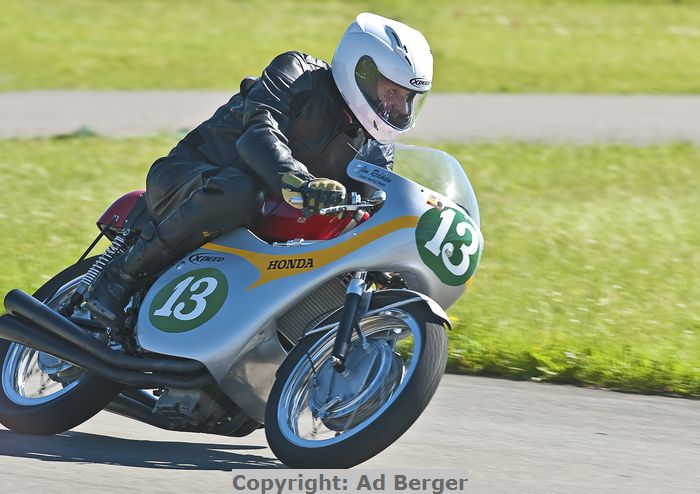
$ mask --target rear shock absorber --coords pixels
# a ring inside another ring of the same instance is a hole
[[[117,235],[105,251],[95,262],[82,278],[79,285],[71,297],[67,307],[75,307],[83,301],[85,294],[93,283],[101,273],[109,262],[117,256],[125,252],[128,246],[126,237],[121,235]]]

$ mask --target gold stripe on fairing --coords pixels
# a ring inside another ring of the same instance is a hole
[[[386,235],[398,230],[406,228],[415,228],[418,222],[418,217],[413,216],[398,217],[353,236],[344,242],[330,247],[295,255],[270,255],[246,250],[238,249],[212,243],[203,244],[202,248],[219,252],[238,255],[250,263],[258,269],[260,276],[258,280],[245,290],[249,290],[271,281],[323,267],[340,258]],[[284,266],[281,270],[278,266]]]

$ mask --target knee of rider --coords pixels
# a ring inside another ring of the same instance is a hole
[[[263,191],[256,188],[257,189],[252,190],[247,204],[248,207],[247,210],[249,218],[249,222],[255,221],[262,212],[264,204],[265,197]]]

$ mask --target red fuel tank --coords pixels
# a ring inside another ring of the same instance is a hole
[[[316,214],[306,218],[299,209],[294,208],[283,200],[273,197],[267,197],[264,208],[264,216],[252,226],[251,231],[263,240],[270,242],[282,242],[295,239],[316,240],[327,240],[336,237],[347,229],[353,228],[368,218],[369,214],[365,212],[359,214],[347,213],[340,218],[334,215],[328,216]]]
[[[306,218],[300,210],[294,208],[281,199],[271,196],[266,199],[263,216],[252,226],[251,231],[260,238],[268,242],[282,242],[302,238],[306,240],[325,240],[334,238],[346,230],[354,227],[369,218],[369,214],[365,212],[357,214],[347,213],[340,218],[334,215],[328,216],[316,214]],[[124,226],[124,222],[138,201],[144,194],[145,190],[135,190],[124,195],[115,201],[103,214],[98,221],[98,225],[103,227],[110,223],[114,217],[119,216],[111,228],[118,231]]]

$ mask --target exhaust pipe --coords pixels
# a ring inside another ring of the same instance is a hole
[[[138,400],[125,394],[120,394],[109,404],[104,409],[108,411],[128,418],[134,419],[147,424],[167,430],[175,430],[174,425],[165,417],[153,413],[153,406],[149,407]]]
[[[69,342],[27,321],[19,319],[15,316],[7,315],[0,316],[0,337],[40,351],[45,352],[72,363],[106,379],[127,385],[142,388],[148,388],[171,387],[181,389],[203,388],[214,382],[212,376],[206,371],[195,374],[185,375],[164,372],[160,373],[147,373],[116,367],[85,351]],[[113,350],[103,349],[113,352]]]
[[[162,372],[180,374],[186,374],[200,372],[205,370],[203,364],[195,360],[166,357],[155,358],[151,357],[137,357],[112,350],[100,344],[98,340],[77,325],[26,293],[18,289],[13,289],[5,296],[4,304],[7,311],[28,320],[34,325],[66,341],[83,351],[99,359],[113,367],[124,369],[130,369],[145,372]]]

